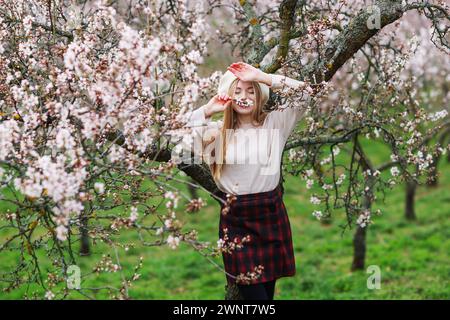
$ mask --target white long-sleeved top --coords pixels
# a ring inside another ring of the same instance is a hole
[[[306,102],[300,107],[285,107],[268,113],[262,126],[257,128],[241,129],[234,130],[232,137],[227,146],[225,162],[220,179],[216,183],[218,188],[224,192],[237,195],[248,194],[270,191],[276,188],[280,179],[280,169],[282,154],[286,141],[298,122],[303,116],[305,112]],[[204,111],[205,105],[187,114],[188,121],[186,125],[193,128],[192,145],[200,146],[200,151],[203,152],[202,143],[203,136],[207,130],[218,133],[223,124],[222,120],[212,121],[210,117],[206,118]],[[272,89],[293,88],[300,86],[304,83],[285,76],[272,74]],[[305,100],[309,99],[309,95],[305,95]]]

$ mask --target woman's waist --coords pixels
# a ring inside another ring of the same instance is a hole
[[[218,194],[222,199],[226,199],[227,195],[234,198],[233,202],[244,203],[257,201],[258,200],[262,202],[265,201],[267,202],[282,198],[282,189],[279,183],[275,188],[269,191],[241,194],[237,194],[230,192],[225,192],[219,189]]]

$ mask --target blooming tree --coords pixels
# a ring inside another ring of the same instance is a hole
[[[199,241],[196,230],[185,230],[176,210],[195,212],[205,205],[204,199],[188,197],[174,185],[180,183],[195,185],[213,195],[218,190],[205,164],[173,162],[172,155],[177,144],[169,133],[184,126],[186,115],[195,108],[201,99],[214,95],[221,72],[202,78],[198,70],[208,53],[208,42],[212,36],[226,43],[245,60],[270,73],[277,71],[305,81],[315,89],[315,96],[308,108],[305,120],[286,145],[285,171],[303,177],[307,186],[318,185],[322,192],[311,197],[311,202],[321,207],[312,213],[318,218],[330,215],[333,210],[343,208],[346,213],[346,227],[356,223],[361,235],[371,220],[371,206],[376,188],[383,190],[406,178],[414,178],[430,169],[430,149],[443,154],[448,147],[423,143],[431,136],[448,127],[447,110],[441,106],[448,105],[448,69],[429,70],[437,63],[448,68],[448,38],[449,10],[443,1],[404,1],[382,0],[369,3],[362,1],[238,1],[134,0],[127,2],[53,0],[49,1],[0,0],[0,187],[3,192],[2,200],[9,208],[1,217],[8,235],[0,246],[0,253],[20,247],[17,266],[2,278],[9,283],[6,292],[28,282],[27,273],[44,289],[46,298],[64,298],[70,293],[64,283],[70,266],[78,263],[72,246],[83,234],[114,249],[115,257],[105,255],[93,272],[122,272],[121,286],[111,293],[114,298],[129,298],[128,289],[139,276],[140,260],[130,276],[120,265],[117,249],[130,247],[116,239],[122,230],[135,229],[143,246],[166,245],[174,250],[184,241],[214,263],[210,257],[224,251],[233,251],[237,245],[222,238],[213,246]],[[374,165],[362,147],[361,139],[381,140],[393,151],[389,163]],[[272,110],[281,106],[298,107],[300,92],[281,90],[272,94],[267,109]],[[397,22],[414,23],[418,18],[401,17],[411,11],[421,13],[419,34],[411,40],[407,27],[393,35],[388,28]],[[36,253],[43,249],[53,262],[53,271],[40,271],[41,260]],[[435,63],[429,66],[417,56],[434,49]],[[350,160],[345,163],[338,159],[340,153],[350,154]],[[180,136],[185,143],[191,142],[192,135]],[[388,169],[391,175],[385,178],[380,172]],[[211,19],[220,21],[215,31]],[[178,205],[183,197],[187,200],[185,207]],[[89,297],[89,291],[78,289],[80,293]],[[231,19],[232,25],[219,19]],[[186,174],[196,182],[185,180]],[[424,49],[419,46],[430,40]]]

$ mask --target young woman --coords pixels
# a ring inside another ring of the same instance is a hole
[[[238,62],[230,65],[220,81],[217,95],[206,104],[188,115],[188,125],[193,127],[194,133],[193,143],[200,143],[202,157],[209,158],[208,165],[220,192],[216,195],[222,199],[219,229],[219,236],[223,243],[223,259],[228,285],[237,284],[244,299],[254,299],[269,300],[273,299],[276,279],[283,277],[292,276],[296,273],[290,225],[280,186],[280,167],[283,149],[288,137],[304,113],[304,108],[284,108],[267,113],[263,111],[263,107],[268,100],[270,89],[293,88],[305,89],[305,83],[280,75],[268,74],[243,62]],[[211,120],[212,115],[223,112],[223,119],[216,122]],[[229,207],[223,204],[228,200]]]

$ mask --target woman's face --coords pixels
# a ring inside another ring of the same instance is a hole
[[[252,82],[247,82],[239,80],[238,79],[234,93],[234,98],[243,102],[247,102],[247,105],[238,104],[234,100],[232,104],[234,111],[240,114],[250,114],[256,107],[256,96],[255,91],[253,87]]]

